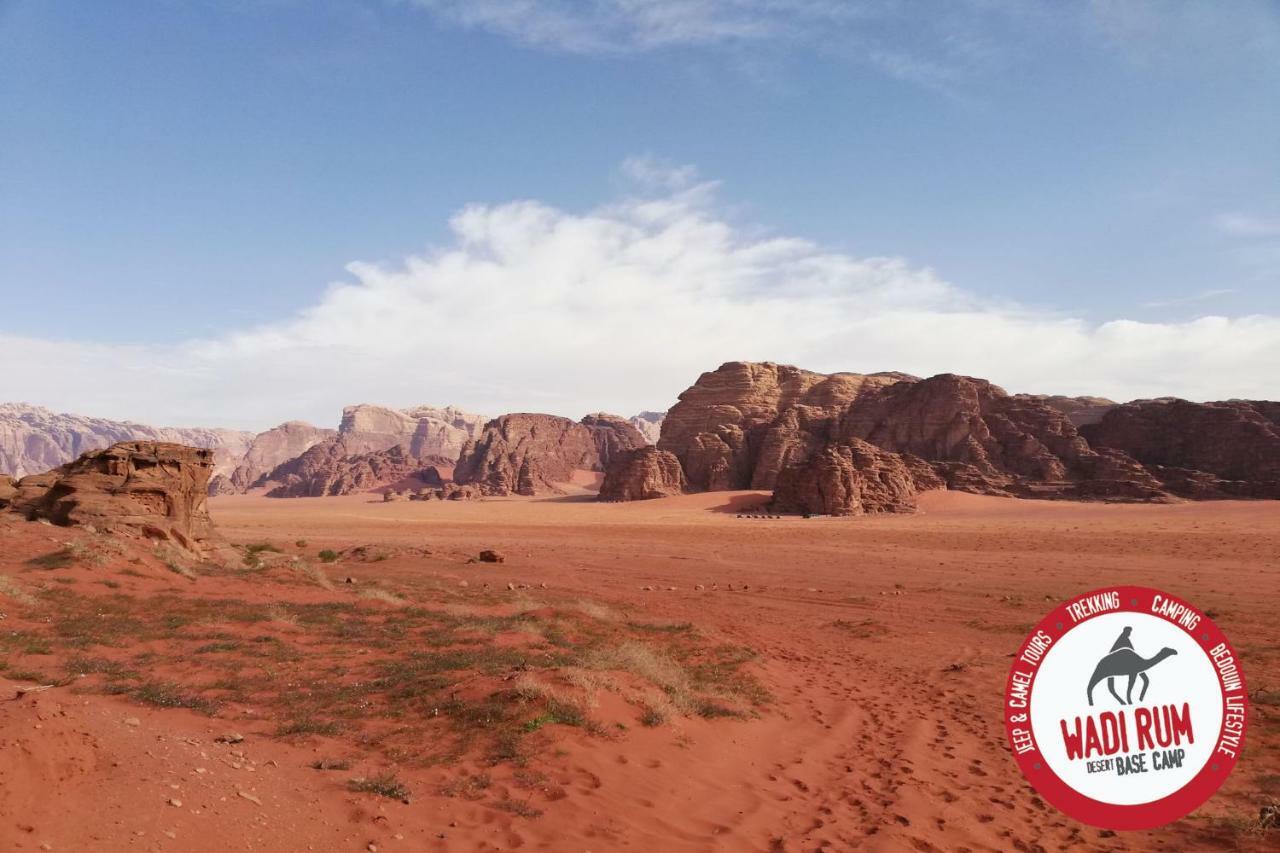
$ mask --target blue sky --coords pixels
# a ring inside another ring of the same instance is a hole
[[[78,412],[155,421],[263,427],[295,416],[331,422],[344,402],[459,404],[486,411],[664,408],[700,371],[732,358],[774,358],[821,369],[979,372],[1015,391],[1280,398],[1280,381],[1268,375],[1280,349],[1280,3],[962,1],[945,4],[819,0],[215,0],[0,1],[0,339],[28,353],[0,374],[0,396]]]

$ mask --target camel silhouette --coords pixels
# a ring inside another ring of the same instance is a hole
[[[1149,678],[1145,672],[1166,658],[1177,654],[1177,650],[1167,647],[1163,648],[1150,658],[1144,658],[1136,653],[1129,638],[1132,628],[1126,627],[1113,645],[1112,650],[1100,660],[1089,682],[1087,690],[1088,704],[1093,705],[1093,691],[1099,682],[1106,679],[1108,689],[1121,705],[1132,704],[1132,691],[1138,678],[1142,679],[1142,687],[1138,701],[1142,701],[1149,687]],[[1118,676],[1128,676],[1126,698],[1122,699],[1115,689],[1114,680]]]

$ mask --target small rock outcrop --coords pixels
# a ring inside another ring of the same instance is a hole
[[[572,481],[575,471],[603,471],[604,461],[626,451],[645,446],[644,438],[623,419],[610,415],[591,415],[579,422],[553,415],[519,413],[505,415],[489,422],[481,436],[464,447],[454,470],[454,481],[462,485],[473,484],[488,496],[515,494],[528,496],[562,491],[561,485]]]
[[[214,531],[207,510],[208,483],[214,467],[214,451],[164,442],[135,441],[118,443],[106,449],[90,451],[74,461],[42,474],[33,475],[20,480],[10,508],[31,520],[44,519],[61,526],[87,525],[101,531],[133,532],[168,543],[189,553],[200,555],[223,543]]]
[[[944,483],[924,460],[883,450],[858,439],[828,444],[803,462],[785,468],[778,476],[771,507],[775,512],[845,516],[882,513],[913,512],[916,507],[916,495],[921,491],[942,487]]]
[[[18,493],[16,480],[8,475],[0,474],[0,509],[6,509]]]
[[[653,499],[683,494],[688,488],[679,460],[671,453],[649,445],[623,453],[613,460],[607,469],[599,496],[601,501],[629,501]]]
[[[1195,403],[1178,399],[1135,401],[1112,409],[1096,423],[1081,430],[1094,447],[1122,453],[1139,461],[1172,493],[1192,499],[1231,498],[1280,498],[1280,402],[1236,400],[1206,403]]]
[[[405,488],[438,487],[444,483],[437,466],[450,465],[453,461],[442,457],[416,457],[399,445],[380,451],[353,455],[349,452],[344,438],[339,436],[320,443],[272,471],[265,479],[276,484],[266,495],[277,498],[338,496],[388,487]]]

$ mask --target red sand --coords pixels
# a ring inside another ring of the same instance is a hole
[[[1194,816],[1155,832],[1116,835],[1080,825],[1042,803],[1022,780],[1004,742],[1000,702],[1010,656],[1029,627],[1057,601],[1088,589],[1122,583],[1163,587],[1211,611],[1241,653],[1250,689],[1280,689],[1280,630],[1273,610],[1280,601],[1280,504],[1234,502],[1145,506],[1029,502],[941,492],[925,496],[918,515],[853,519],[739,519],[734,513],[763,499],[758,493],[719,493],[632,504],[597,504],[582,495],[533,500],[383,503],[377,496],[319,499],[217,498],[210,503],[217,524],[234,543],[307,540],[311,549],[369,544],[428,546],[433,557],[343,565],[330,573],[396,582],[425,579],[551,601],[591,600],[657,620],[690,621],[707,634],[756,649],[773,702],[754,721],[682,719],[604,739],[556,726],[557,750],[542,765],[561,795],[537,803],[541,817],[526,818],[434,792],[456,767],[402,773],[415,793],[410,806],[346,791],[343,779],[308,769],[314,750],[253,733],[238,747],[211,742],[227,725],[180,709],[160,711],[63,687],[0,705],[0,843],[14,849],[93,850],[365,850],[372,841],[379,850],[925,850],[1262,848],[1276,840],[1245,834],[1240,827],[1280,794],[1280,708],[1254,703],[1244,758],[1222,791]],[[506,552],[504,565],[466,563],[483,547]],[[29,535],[56,536],[50,527],[31,525]],[[532,585],[528,592],[506,593],[507,582]],[[23,577],[0,556],[2,573]]]

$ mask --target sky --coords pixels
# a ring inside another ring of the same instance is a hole
[[[156,424],[265,428],[295,418],[333,426],[345,404],[456,405],[487,414],[535,410],[565,415],[666,409],[699,374],[729,360],[772,360],[824,371],[960,372],[992,379],[1010,392],[1280,399],[1280,2],[957,0],[944,4],[862,0],[0,0],[0,400]]]

